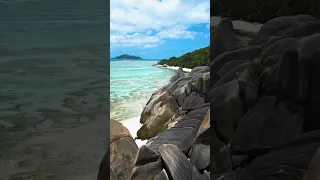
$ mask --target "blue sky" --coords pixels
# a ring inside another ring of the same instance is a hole
[[[173,56],[178,57],[188,52],[208,46],[210,42],[210,33],[209,29],[210,19],[210,0],[111,0],[110,31],[110,56],[113,57],[123,54],[127,54],[140,56],[145,59],[158,59],[169,58]]]

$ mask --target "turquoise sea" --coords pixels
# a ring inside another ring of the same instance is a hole
[[[163,85],[166,84],[171,77],[175,72],[172,70],[160,68],[152,65],[158,62],[155,60],[120,60],[112,60],[110,63],[110,112],[111,119],[117,120],[119,121],[134,117],[140,116],[143,108],[151,96],[153,92],[154,92]]]

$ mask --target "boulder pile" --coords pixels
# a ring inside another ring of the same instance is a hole
[[[127,128],[123,126],[120,122],[114,120],[110,120],[110,143],[108,147],[107,151],[100,165],[98,177],[97,180],[127,180],[130,176],[131,172],[133,169],[133,163],[138,150],[138,147]]]
[[[211,58],[210,68],[205,66],[195,68],[186,76],[180,68],[168,83],[153,94],[142,113],[140,121],[143,125],[136,135],[141,139],[148,139],[147,144],[139,148],[129,142],[132,138],[126,143],[124,155],[110,156],[113,179],[124,180],[128,179],[135,180],[242,180],[264,179],[269,180],[315,180],[319,179],[320,149],[320,93],[320,20],[308,15],[295,15],[275,18],[264,24],[256,36],[249,43],[242,44],[238,42],[230,19],[222,19],[211,35]],[[117,154],[116,148],[123,144],[119,142],[110,154]],[[121,166],[121,161],[125,161],[126,165]]]
[[[206,133],[210,125],[210,104],[208,103],[207,94],[210,89],[210,69],[206,66],[202,66],[193,69],[189,74],[185,75],[180,67],[176,74],[170,79],[169,83],[161,88],[153,94],[143,111],[139,122],[143,124],[137,133],[137,137],[143,139],[149,139],[145,146],[140,147],[134,162],[134,167],[130,179],[133,180],[141,180],[192,179],[209,179],[210,175],[208,172],[210,168],[210,143],[208,139],[209,134]]]
[[[228,180],[270,179],[275,180],[292,180],[297,179],[316,180],[320,173],[314,170],[315,164],[320,164],[319,155],[315,155],[320,146],[320,118],[319,114],[320,86],[319,80],[320,76],[320,20],[308,15],[298,15],[275,18],[264,24],[254,39],[246,45],[236,45],[230,19],[223,19],[218,26],[224,30],[215,31],[210,43],[220,47],[217,53],[213,45],[211,51],[216,56],[211,57],[210,71],[211,75],[211,88],[207,97],[210,101],[211,116],[210,123],[213,136],[210,136],[211,144],[211,158],[210,169],[211,179]],[[312,159],[312,165],[307,170]]]

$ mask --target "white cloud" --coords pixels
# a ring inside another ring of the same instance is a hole
[[[155,0],[111,0],[111,15],[110,19],[111,35],[111,46],[135,46],[147,48],[154,47],[164,39],[194,39],[197,33],[188,29],[190,26],[202,23],[210,24],[209,0],[161,0],[163,1]]]
[[[142,47],[144,48],[150,48],[157,47],[157,44],[147,44]]]
[[[155,44],[159,42],[160,40],[161,39],[157,36],[149,36],[138,33],[135,33],[131,35],[127,34],[112,34],[110,37],[110,44],[112,44],[112,47],[117,46],[143,46],[146,44]]]
[[[176,25],[178,26],[171,27],[165,30],[163,30],[156,34],[161,38],[165,38],[178,39],[194,39],[194,38],[197,33],[196,32],[187,30],[187,26],[183,25]]]

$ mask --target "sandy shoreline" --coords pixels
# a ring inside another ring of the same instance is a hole
[[[140,123],[140,116],[137,116],[122,120],[119,121],[119,122],[128,129],[133,138],[136,138],[137,134],[137,132],[141,127],[143,124]],[[177,70],[181,67],[173,66],[164,65],[160,65],[156,64],[158,65],[153,65],[162,68],[164,68],[173,70]],[[148,140],[145,140],[135,139],[135,141],[139,148],[140,147],[146,144]],[[192,71],[192,69],[187,68],[183,68],[183,71],[188,73]]]
[[[141,102],[137,103],[136,104],[136,108],[139,103],[140,104],[144,104],[142,105],[140,110],[140,106],[139,104],[139,107],[135,109],[138,111],[140,111],[140,114],[133,117],[131,117],[121,120],[116,120],[119,122],[125,127],[128,129],[132,137],[135,138],[137,137],[137,132],[141,127],[143,124],[140,123],[140,115],[143,110],[144,107],[150,98],[151,97],[151,93],[150,92],[150,97],[147,97],[149,98],[144,101],[146,102],[139,101]],[[135,139],[135,141],[138,147],[142,147],[141,146],[146,144],[148,140],[145,140]],[[162,68],[170,69],[174,70],[178,70],[179,68],[180,67],[168,66],[167,67],[160,65],[153,65]],[[168,81],[158,84],[156,84],[160,86],[157,88],[161,88],[164,85],[169,81],[169,77],[168,80]],[[191,72],[192,69],[184,68],[183,67],[183,71],[186,72]],[[129,106],[128,108],[130,108]],[[115,119],[117,119],[116,117]]]
[[[158,64],[154,66],[156,66],[162,68],[170,69],[175,70],[177,70],[181,67],[175,66],[161,65]],[[188,68],[182,68],[184,72],[188,72],[188,73],[192,71],[192,69]]]
[[[118,122],[122,123],[127,129],[128,129],[133,138],[136,138],[137,131],[139,130],[142,125],[141,123],[140,125],[140,116],[136,116],[136,117],[129,118]],[[142,147],[141,146],[146,144],[147,142],[147,140],[143,140],[143,141],[139,139],[136,139],[135,141],[138,146],[138,147]]]

